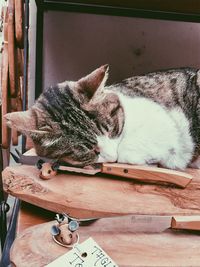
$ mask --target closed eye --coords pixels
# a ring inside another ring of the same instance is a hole
[[[44,125],[44,126],[39,127],[39,130],[44,131],[52,131],[52,127],[48,125]]]

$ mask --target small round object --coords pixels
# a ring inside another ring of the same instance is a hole
[[[72,232],[76,231],[79,227],[79,223],[77,221],[73,220],[69,222],[68,229]]]
[[[52,236],[56,236],[60,234],[60,229],[55,225],[54,224],[51,228],[51,232]]]
[[[124,173],[128,173],[128,169],[124,169]]]

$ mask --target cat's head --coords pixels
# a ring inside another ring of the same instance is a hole
[[[91,73],[75,82],[73,81],[66,81],[55,86],[47,88],[41,95],[32,107],[28,111],[9,113],[5,116],[8,126],[16,129],[31,138],[33,142],[38,155],[63,160],[73,165],[83,166],[97,162],[100,149],[97,142],[97,136],[106,135],[112,138],[119,136],[122,130],[124,121],[124,114],[118,98],[115,94],[104,89],[104,86],[108,76],[108,64],[95,70]]]

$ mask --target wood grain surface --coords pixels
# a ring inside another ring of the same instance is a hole
[[[193,175],[193,181],[184,189],[173,186],[160,185],[156,185],[145,183],[141,183],[128,179],[124,179],[116,176],[112,177],[101,175],[93,176],[79,175],[71,173],[60,174],[49,180],[41,180],[39,177],[39,170],[34,166],[22,165],[13,168],[8,166],[3,172],[3,176],[4,190],[9,193],[25,201],[55,212],[66,212],[73,216],[82,218],[87,217],[106,216],[110,216],[114,214],[130,214],[173,215],[191,215],[200,214],[200,170],[188,169],[187,172]]]
[[[8,5],[8,51],[9,71],[9,77],[10,93],[11,97],[16,97],[17,95],[18,86],[17,81],[17,49],[15,43],[15,16],[14,18],[15,9],[14,0],[9,0]]]
[[[103,163],[102,166],[102,173],[109,174],[113,174],[127,178],[133,178],[140,181],[147,182],[161,182],[178,185],[179,186],[184,188],[185,187],[191,182],[192,178],[193,177],[189,174],[184,172],[163,168],[157,167],[158,166],[134,165],[129,164],[111,163]]]
[[[2,133],[2,147],[6,149],[9,147],[10,141],[10,131],[7,126],[6,123],[4,116],[9,110],[9,104],[8,85],[8,13],[7,9],[5,9],[4,22],[4,26],[3,30],[4,36],[4,42],[2,55],[1,68],[1,78],[2,98],[2,113],[1,111],[2,119],[2,125],[1,129]]]
[[[24,33],[23,29],[24,25],[24,1],[22,0],[16,0],[14,1],[15,5],[15,34],[16,42],[18,47],[23,48],[24,46]]]
[[[166,230],[163,232],[158,233],[154,232],[138,232],[138,221],[133,216],[132,225],[128,230],[124,229],[123,219],[121,217],[117,222],[117,218],[102,219],[89,226],[83,226],[79,228],[80,243],[90,237],[94,239],[120,267],[151,266],[200,266],[200,259],[199,255],[200,245],[200,236],[193,233],[178,231]],[[13,244],[10,255],[13,266],[22,267],[39,267],[44,266],[68,251],[68,249],[60,246],[53,242],[50,232],[50,228],[56,222],[52,221],[47,223],[42,224],[28,228],[19,235]],[[145,224],[155,224],[155,221],[147,220]]]

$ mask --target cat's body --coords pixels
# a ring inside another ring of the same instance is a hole
[[[167,108],[168,111],[176,107],[180,107],[185,115],[189,122],[190,131],[195,145],[195,152],[198,156],[200,152],[200,70],[192,68],[183,68],[181,69],[174,69],[154,72],[147,74],[139,76],[135,76],[127,79],[116,85],[112,85],[108,88],[112,90],[112,91],[121,92],[124,94],[132,97],[139,96],[151,99],[156,102]]]
[[[39,155],[64,160],[71,164],[83,166],[100,161],[115,161],[136,164],[145,164],[158,163],[165,167],[172,168],[185,168],[191,161],[194,155],[199,155],[200,139],[200,130],[199,71],[192,69],[186,69],[163,71],[130,78],[119,84],[104,87],[107,76],[107,66],[103,66],[76,82],[66,82],[59,84],[55,87],[48,88],[40,97],[28,112],[7,114],[8,123],[32,138]]]
[[[99,147],[101,152],[98,161],[101,162],[117,162],[133,164],[139,164],[143,165],[148,164],[158,164],[168,168],[177,169],[184,169],[192,158],[193,152],[193,143],[190,134],[188,121],[183,113],[179,108],[175,108],[170,111],[168,111],[160,105],[148,99],[139,97],[130,98],[122,94],[118,94],[121,103],[124,110],[124,116],[125,118],[124,125],[121,135],[113,139],[105,135],[97,137]]]

